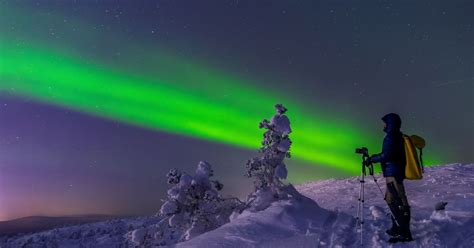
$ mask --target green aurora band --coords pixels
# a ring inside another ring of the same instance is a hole
[[[39,101],[62,106],[88,113],[140,126],[238,146],[245,148],[257,148],[261,133],[256,127],[262,117],[271,114],[271,106],[279,100],[242,87],[235,91],[232,96],[218,101],[199,92],[185,91],[166,82],[150,81],[94,65],[55,52],[51,50],[24,45],[11,45],[2,40],[2,60],[9,63],[2,63],[0,73],[0,90],[16,95],[27,96]],[[358,171],[358,167],[348,166],[358,162],[352,152],[356,144],[362,137],[348,127],[342,129],[340,124],[314,120],[297,115],[292,116],[294,132],[292,136],[294,143],[292,154],[297,158],[323,165],[328,165],[350,172]],[[239,99],[246,99],[250,97],[263,105],[268,105],[267,109],[247,104],[238,107]],[[296,108],[296,104],[285,103],[291,110]]]

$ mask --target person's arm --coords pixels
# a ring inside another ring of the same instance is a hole
[[[375,154],[370,157],[370,162],[375,163],[381,163],[389,161],[391,161],[393,157],[394,145],[393,139],[389,136],[387,135],[384,139],[383,143],[382,152],[378,154]]]

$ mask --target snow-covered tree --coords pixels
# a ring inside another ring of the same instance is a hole
[[[191,239],[198,235],[216,228],[230,221],[229,216],[237,209],[243,208],[244,204],[236,198],[223,198],[218,192],[223,188],[223,184],[216,180],[211,180],[213,173],[211,165],[205,161],[201,161],[198,165],[194,177],[188,174],[173,168],[167,175],[168,184],[171,186],[167,192],[167,199],[161,207],[159,215],[163,217],[163,220],[151,228],[143,228],[135,230],[130,233],[130,239],[133,244],[140,245],[168,245]]]
[[[246,175],[254,179],[255,191],[248,196],[247,203],[250,208],[257,211],[264,209],[270,205],[273,201],[286,198],[294,191],[290,189],[293,186],[283,184],[281,180],[286,179],[288,174],[284,159],[290,156],[290,148],[292,143],[288,135],[291,133],[290,120],[285,114],[287,110],[282,104],[275,104],[276,113],[269,121],[265,119],[260,123],[259,128],[267,129],[263,136],[262,146],[259,150],[260,156],[249,159],[246,165],[247,171]]]

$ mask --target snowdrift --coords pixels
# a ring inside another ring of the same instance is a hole
[[[348,246],[356,242],[355,238],[347,235],[355,226],[356,221],[353,217],[344,213],[336,211],[330,211],[319,207],[317,203],[306,197],[302,196],[299,198],[275,202],[269,207],[263,211],[259,212],[249,212],[245,211],[235,219],[229,223],[217,229],[199,236],[189,241],[178,244],[177,247],[300,247],[304,245],[308,245],[313,248],[315,244],[330,244],[335,245]]]
[[[319,181],[296,186],[301,195],[287,200],[275,202],[263,211],[255,212],[244,211],[238,216],[233,216],[232,221],[212,231],[203,234],[185,242],[179,243],[175,247],[341,247],[361,247],[355,218],[359,185],[357,177],[344,179]],[[364,247],[474,247],[474,165],[452,164],[449,165],[427,168],[423,180],[417,181],[406,181],[407,194],[412,208],[412,231],[415,241],[409,243],[390,245],[385,242],[388,238],[385,232],[390,223],[384,201],[375,183],[369,179],[366,185],[366,200],[364,232]],[[5,237],[0,242],[0,247],[133,247],[125,234],[137,228],[153,225],[160,221],[158,217],[144,217],[144,218],[116,220],[56,229],[38,233]],[[442,201],[448,203],[445,210],[435,211],[435,205]],[[383,179],[378,180],[384,191]]]

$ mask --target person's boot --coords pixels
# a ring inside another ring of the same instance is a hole
[[[404,242],[408,242],[413,241],[413,239],[411,235],[411,233],[406,233],[404,234],[397,234],[391,237],[388,241],[390,243]]]
[[[392,203],[387,205],[389,206],[389,208],[392,213],[391,218],[392,222],[392,226],[391,228],[386,230],[386,233],[391,236],[394,236],[398,234],[400,230],[400,223],[399,221],[401,212],[399,207]]]
[[[410,221],[411,215],[409,207],[408,207],[402,211],[398,222],[400,223],[399,233],[390,238],[388,242],[390,243],[405,242],[413,241],[412,235],[410,229]]]
[[[401,230],[400,234],[408,240],[406,241],[411,241],[413,240],[412,235],[410,230],[410,226],[411,214],[410,208],[409,206],[405,208],[405,211],[403,211],[403,223],[404,227]]]
[[[392,226],[391,228],[386,230],[386,233],[391,236],[395,236],[395,235],[399,234],[400,228],[397,224],[397,223],[394,217],[392,215],[391,218],[392,222]]]

